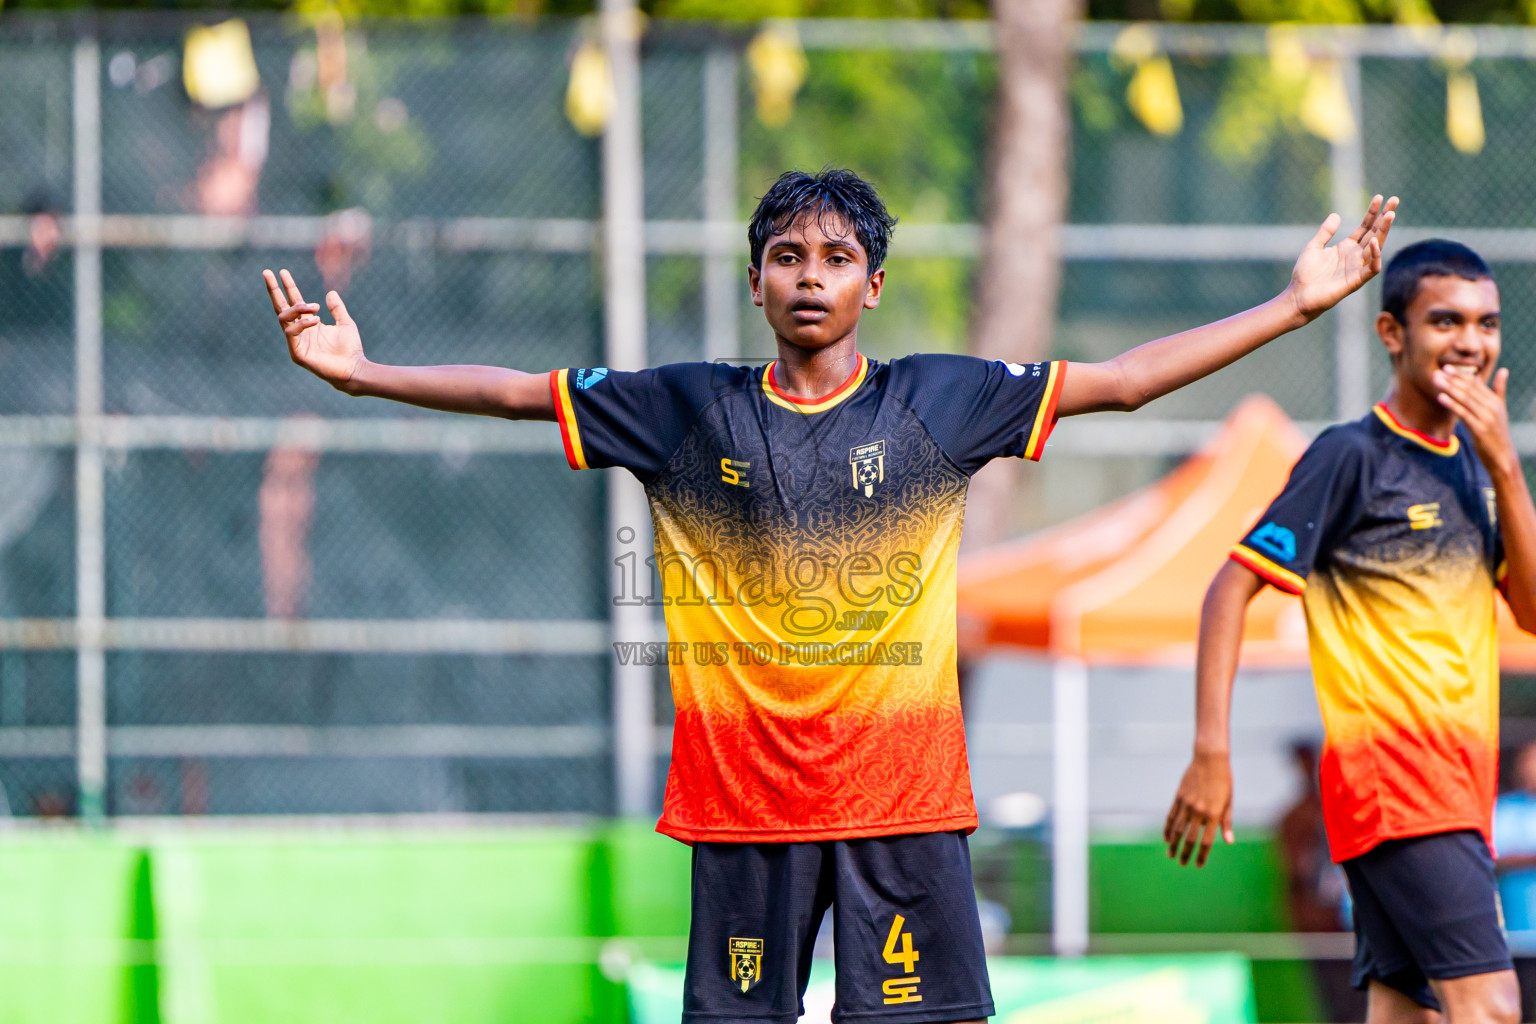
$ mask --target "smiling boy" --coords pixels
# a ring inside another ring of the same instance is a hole
[[[847,170],[783,174],[763,197],[750,221],[748,283],[775,336],[778,359],[760,369],[694,362],[629,373],[591,367],[532,374],[482,367],[388,367],[366,361],[355,325],[335,292],[326,297],[337,324],[325,327],[287,273],[265,281],[295,361],[344,391],[454,411],[558,421],[572,468],[625,467],[645,484],[650,503],[668,634],[681,655],[670,667],[677,722],[660,832],[693,845],[692,910],[683,1019],[796,1021],[818,926],[830,906],[836,937],[836,1020],[969,1021],[993,1013],[965,837],[976,827],[955,669],[955,561],[968,478],[993,457],[1039,458],[1057,417],[1101,410],[1129,410],[1204,376],[1316,316],[1376,274],[1396,200],[1376,198],[1359,229],[1326,248],[1339,220],[1330,216],[1301,254],[1288,287],[1277,298],[1235,317],[1146,344],[1102,364],[1017,364],[946,355],[918,355],[881,364],[856,350],[859,317],[881,301],[892,218],[870,185]]]
[[[1510,434],[1505,404],[1508,370],[1495,368],[1501,351],[1499,292],[1486,263],[1466,246],[1435,239],[1406,247],[1388,265],[1376,329],[1394,364],[1392,388],[1365,418],[1325,430],[1302,456],[1284,489],[1216,576],[1205,598],[1198,654],[1196,748],[1164,827],[1170,855],[1204,864],[1218,830],[1231,842],[1230,700],[1247,604],[1266,583],[1303,597],[1314,676],[1327,737],[1318,773],[1332,858],[1343,865],[1354,901],[1355,987],[1367,989],[1369,1024],[1427,1024],[1440,1019],[1511,1024],[1519,1019],[1519,991],[1501,928],[1489,839],[1497,780],[1499,685],[1494,591],[1501,590],[1521,628],[1536,628],[1536,514]]]

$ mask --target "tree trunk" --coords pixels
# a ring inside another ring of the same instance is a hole
[[[1056,312],[1059,277],[1060,226],[1066,211],[1070,133],[1067,81],[1072,59],[1071,40],[1075,24],[1083,15],[1083,0],[992,0],[999,56],[999,81],[991,145],[985,238],[971,338],[971,353],[984,358],[1033,363],[1047,356]],[[964,543],[972,549],[1003,540],[1010,532],[1010,512],[1020,474],[1018,459],[997,459],[972,479]]]

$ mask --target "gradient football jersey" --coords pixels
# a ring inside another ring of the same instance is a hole
[[[1313,673],[1326,733],[1319,780],[1332,857],[1339,861],[1359,856],[1386,839],[1473,828],[1489,837],[1497,779],[1499,689],[1494,592],[1504,570],[1492,485],[1461,425],[1447,442],[1401,426],[1381,403],[1366,418],[1325,430],[1301,457],[1283,491],[1231,555],[1277,588],[1303,595]]]
[[[574,469],[625,466],[645,484],[652,517],[676,713],[672,759],[659,831],[685,841],[800,841],[976,828],[956,675],[956,558],[969,476],[995,456],[1039,457],[1052,426],[1065,363],[1009,364],[962,356],[918,355],[883,364],[860,357],[845,383],[815,402],[792,397],[775,386],[774,365],[752,368],[706,363],[678,364],[632,373],[592,369],[555,370],[550,377],[568,460]]]

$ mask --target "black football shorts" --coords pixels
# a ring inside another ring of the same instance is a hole
[[[816,935],[829,906],[833,915],[836,981],[833,1021],[942,1022],[982,1018],[994,1014],[966,839],[962,833],[947,832],[847,840],[788,843],[696,843],[692,863],[692,914],[684,998],[683,1022],[770,1021],[792,1024],[801,1016]]]
[[[1385,841],[1363,855],[1343,862],[1353,902],[1356,949],[1352,974],[1354,987],[1363,989],[1374,979],[1407,995],[1422,1007],[1441,1009],[1428,982],[1513,969],[1500,918],[1493,859],[1484,838],[1476,831],[1456,831]]]

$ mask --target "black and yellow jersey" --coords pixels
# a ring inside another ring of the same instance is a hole
[[[1504,570],[1493,488],[1463,426],[1443,441],[1405,427],[1380,403],[1363,419],[1331,428],[1318,437],[1294,468],[1287,486],[1231,555],[1278,588],[1303,595],[1314,678],[1327,736],[1319,773],[1327,830],[1334,859],[1345,860],[1365,853],[1383,840],[1461,829],[1490,832],[1497,771],[1499,697],[1494,592]]]
[[[1039,457],[1053,423],[1065,363],[1011,364],[961,356],[918,355],[882,364],[860,357],[849,379],[814,402],[796,398],[777,387],[774,364],[753,368],[696,362],[625,374],[597,368],[554,371],[550,382],[572,468],[626,466],[646,485],[654,528],[656,564],[661,578],[677,726],[660,831],[691,842],[828,839],[974,828],[977,822],[968,772],[956,677],[956,558],[969,476],[995,456]]]

